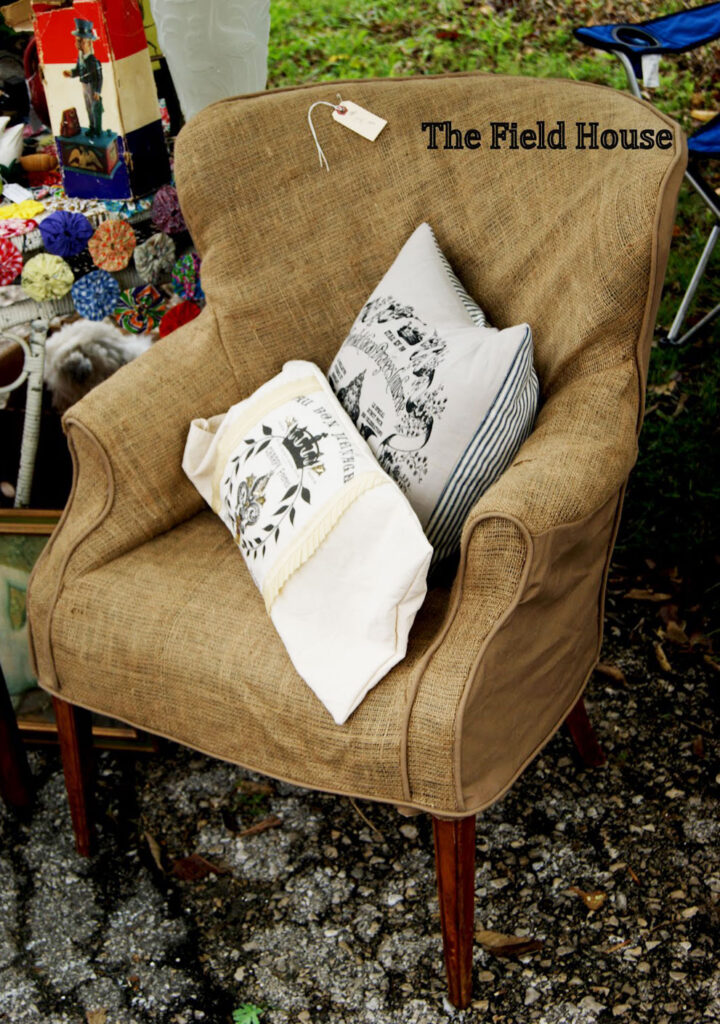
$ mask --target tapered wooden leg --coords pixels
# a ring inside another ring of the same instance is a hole
[[[18,809],[28,808],[32,800],[32,780],[24,748],[17,725],[2,669],[0,667],[0,794],[7,804]]]
[[[53,696],[53,702],[66,786],[77,851],[82,856],[89,856],[92,851],[93,841],[91,805],[91,795],[93,767],[91,713]]]
[[[606,758],[591,724],[582,698],[580,698],[570,712],[565,721],[567,727],[574,744],[583,763],[587,767],[599,767],[605,763]]]
[[[444,820],[433,817],[436,867],[444,952],[450,1002],[459,1009],[466,1008],[470,1003],[472,992],[472,961],[474,930],[475,831],[475,815],[457,820]]]

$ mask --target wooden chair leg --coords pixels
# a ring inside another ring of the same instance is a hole
[[[578,753],[585,767],[598,767],[606,763],[606,757],[599,743],[588,716],[583,699],[581,697],[574,706],[567,717],[565,723]]]
[[[92,853],[93,839],[91,804],[91,796],[93,768],[91,713],[53,696],[54,709],[67,792],[77,851],[82,856],[88,856]]]
[[[444,952],[450,1002],[460,1010],[469,1006],[472,994],[472,962],[474,931],[475,838],[476,830],[475,815],[457,820],[444,820],[433,817],[436,867]]]
[[[7,804],[19,810],[28,807],[32,800],[32,780],[25,752],[3,673],[0,667],[0,794]]]

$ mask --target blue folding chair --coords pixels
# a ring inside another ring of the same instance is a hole
[[[624,23],[579,27],[574,30],[575,37],[589,45],[612,53],[619,58],[625,68],[631,93],[641,99],[640,83],[643,79],[643,56],[675,54],[694,49],[720,37],[720,1],[635,24]],[[686,176],[714,215],[714,224],[671,327],[663,340],[675,346],[685,343],[713,320],[720,312],[720,303],[681,337],[680,332],[690,306],[720,235],[720,199],[711,186],[702,176],[700,168],[704,160],[720,158],[720,113],[688,138],[689,161]]]

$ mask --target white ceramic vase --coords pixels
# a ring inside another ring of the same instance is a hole
[[[187,120],[210,103],[231,96],[262,90],[266,85],[268,44],[270,20],[269,0],[149,0],[157,31],[159,44],[166,58],[184,116]]]

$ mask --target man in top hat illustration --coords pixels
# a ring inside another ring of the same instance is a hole
[[[103,110],[101,95],[102,85],[102,64],[93,53],[93,42],[100,38],[95,34],[92,21],[85,19],[75,18],[76,29],[72,34],[76,39],[78,54],[77,63],[73,69],[63,71],[64,77],[78,77],[82,86],[89,122],[89,135],[98,136],[102,133],[101,123]]]

